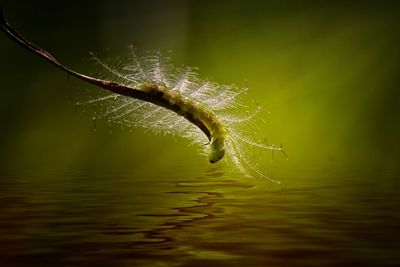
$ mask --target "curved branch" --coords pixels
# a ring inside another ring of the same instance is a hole
[[[159,96],[130,87],[117,83],[88,76],[70,69],[60,63],[57,59],[44,49],[32,43],[19,34],[15,30],[7,21],[1,8],[0,9],[0,29],[12,40],[24,48],[45,59],[49,62],[68,74],[82,80],[107,90],[121,95],[130,97],[152,103],[170,110],[184,117],[189,121],[194,124],[211,140],[211,132],[203,121],[193,116],[193,114],[186,112],[182,112],[179,106],[170,104],[168,100],[159,97]]]

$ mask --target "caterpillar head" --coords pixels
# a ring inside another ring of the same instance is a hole
[[[224,139],[223,137],[218,137],[213,140],[211,144],[211,150],[209,156],[209,162],[211,163],[215,163],[222,159],[223,158],[225,154]]]

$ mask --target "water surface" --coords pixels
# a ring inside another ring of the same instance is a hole
[[[205,166],[203,172],[197,173],[189,170],[178,172],[154,171],[152,175],[141,173],[95,173],[83,170],[64,172],[46,172],[2,170],[0,184],[0,263],[5,266],[221,266],[396,266],[400,262],[399,245],[395,237],[400,225],[398,206],[399,173],[394,172],[326,169],[317,171],[299,171],[287,174],[286,181],[280,186],[253,180],[216,168]]]

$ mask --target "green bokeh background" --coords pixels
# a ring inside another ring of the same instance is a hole
[[[266,121],[263,131],[273,143],[284,145],[290,160],[278,157],[271,166],[275,176],[281,176],[288,170],[301,168],[306,169],[331,167],[340,168],[356,167],[382,169],[398,169],[400,160],[400,95],[399,91],[400,71],[400,5],[395,1],[148,1],[98,1],[94,4],[75,2],[55,3],[16,1],[2,3],[9,21],[29,39],[47,49],[66,65],[83,73],[96,74],[100,70],[89,58],[88,52],[93,51],[105,58],[128,57],[127,45],[134,44],[142,51],[151,50],[172,51],[170,55],[176,65],[198,66],[200,75],[221,83],[235,83],[240,86],[249,85],[248,102],[254,99],[265,108],[262,114]],[[75,102],[84,99],[83,93],[101,90],[66,76],[54,67],[19,47],[2,35],[0,39],[0,65],[1,69],[0,112],[1,125],[0,142],[0,161],[3,168],[50,170],[67,170],[77,168],[88,168],[101,171],[108,170],[168,169],[183,165],[191,169],[207,161],[183,140],[143,133],[141,129],[131,132],[114,127],[111,134],[103,121],[99,122],[95,132],[89,115],[80,112],[74,113]]]

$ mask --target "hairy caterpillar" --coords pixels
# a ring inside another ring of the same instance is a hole
[[[207,81],[202,81],[191,68],[176,69],[169,65],[168,61],[159,55],[143,57],[138,57],[131,46],[131,63],[120,71],[109,66],[96,57],[94,59],[114,76],[113,80],[98,79],[79,73],[64,66],[54,57],[46,51],[30,42],[15,31],[7,22],[2,12],[0,12],[0,26],[7,36],[20,45],[45,59],[69,75],[103,88],[112,93],[108,95],[79,104],[101,104],[104,108],[103,114],[99,117],[107,117],[110,123],[119,123],[130,126],[141,126],[157,131],[161,131],[187,137],[195,143],[199,143],[204,147],[204,135],[207,138],[208,159],[210,163],[216,163],[227,155],[238,169],[246,175],[263,177],[269,180],[276,182],[263,174],[253,158],[246,153],[250,149],[244,149],[245,146],[263,150],[280,151],[285,154],[282,148],[255,141],[251,138],[252,132],[241,134],[236,127],[243,126],[249,129],[250,121],[260,109],[244,115],[237,115],[237,110],[241,111],[244,107],[239,98],[246,92],[246,88],[240,89],[234,86],[222,85]],[[203,136],[199,136],[199,129],[204,134]]]

